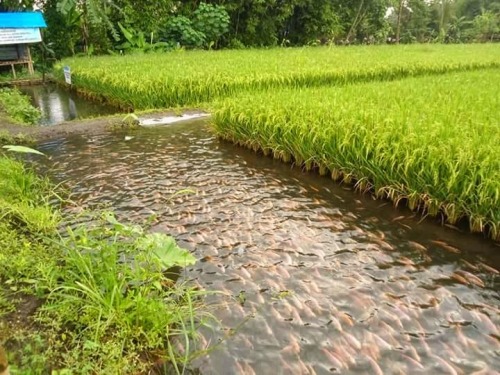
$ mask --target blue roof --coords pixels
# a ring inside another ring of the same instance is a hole
[[[0,28],[43,28],[47,27],[44,19],[42,13],[38,12],[12,12],[8,13],[0,13]]]

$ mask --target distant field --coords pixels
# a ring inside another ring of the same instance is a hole
[[[359,189],[373,188],[377,195],[388,197],[396,202],[403,199],[412,208],[425,208],[432,216],[441,210],[446,214],[449,222],[454,223],[464,215],[470,218],[471,230],[478,231],[488,228],[492,237],[500,239],[500,89],[500,68],[473,72],[452,73],[439,76],[412,78],[390,82],[376,82],[345,86],[341,88],[325,87],[299,90],[285,89],[259,94],[246,93],[217,102],[213,120],[216,133],[221,137],[257,150],[262,150],[286,161],[293,159],[307,168],[319,167],[320,173],[330,173],[334,179],[357,180]]]
[[[264,88],[293,87],[314,87],[324,85],[335,85],[367,81],[386,80],[405,77],[475,69],[494,66],[500,67],[500,47],[493,44],[471,45],[429,45],[334,47],[210,51],[193,51],[169,53],[66,59],[56,66],[56,78],[63,80],[62,67],[69,65],[73,74],[73,83],[79,90],[129,108],[139,109],[162,108],[177,106],[198,105],[220,97],[230,96],[243,90],[258,90]]]

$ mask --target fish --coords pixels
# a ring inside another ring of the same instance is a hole
[[[326,326],[332,325],[334,327],[339,331],[342,332],[343,330],[342,326],[337,318],[331,316],[329,321],[326,324]]]
[[[500,271],[499,271],[496,269],[487,265],[487,264],[480,262],[477,264],[484,270],[491,273],[496,274],[500,274]]]
[[[443,241],[437,240],[430,241],[435,244],[441,248],[451,253],[455,253],[456,254],[461,252],[458,248],[454,247]]]
[[[337,355],[329,351],[328,349],[324,348],[321,351],[323,352],[332,365],[333,365],[338,369],[347,369],[348,367]]]
[[[369,356],[364,355],[366,356],[365,357],[370,364],[371,367],[373,371],[369,373],[376,375],[384,375],[384,373],[380,367],[374,359]]]
[[[401,354],[401,357],[405,358],[411,365],[413,367],[415,367],[420,369],[424,369],[423,365],[420,362],[409,356],[404,354]]]
[[[353,335],[349,333],[344,331],[342,334],[343,337],[348,344],[353,348],[358,351],[361,350],[361,344]]]
[[[413,249],[420,252],[426,252],[427,250],[427,248],[419,243],[417,242],[412,241],[408,241],[409,246]]]
[[[290,338],[289,343],[286,347],[281,350],[281,353],[286,354],[292,354],[297,355],[299,354],[301,350],[299,342],[293,335],[290,335],[289,338]]]
[[[403,215],[401,216],[399,216],[391,220],[393,222],[399,221],[404,219],[407,217]]]
[[[376,333],[372,333],[373,340],[378,347],[383,350],[387,351],[391,351],[393,350],[393,346],[391,345],[377,334]]]
[[[430,357],[435,359],[441,365],[443,369],[447,370],[447,372],[451,375],[459,375],[464,373],[462,371],[458,372],[457,371],[454,366],[453,366],[445,360],[438,356],[432,353]]]
[[[352,327],[353,325],[354,327],[354,321],[352,317],[348,314],[344,312],[340,312],[340,313],[338,316],[340,320],[341,321],[345,324]]]
[[[450,279],[454,280],[461,284],[465,285],[469,285],[469,283],[467,279],[460,275],[456,273],[453,273],[450,277]]]
[[[408,346],[409,350],[412,357],[413,358],[418,362],[421,363],[421,358],[418,353],[414,346],[410,345]]]
[[[463,259],[460,261],[468,268],[472,270],[477,272],[478,270],[479,272],[479,268],[478,267]]]
[[[480,287],[484,288],[485,286],[484,282],[478,277],[466,271],[461,270],[457,270],[454,274],[458,274],[466,279],[468,283],[473,284]]]
[[[349,363],[352,365],[356,365],[356,360],[353,353],[351,353],[347,351],[345,346],[343,345],[338,345],[333,349],[335,354],[345,363]],[[347,368],[349,368],[349,365],[347,365]]]

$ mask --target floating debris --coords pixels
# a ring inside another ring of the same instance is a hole
[[[211,115],[207,113],[195,113],[193,114],[183,114],[179,116],[167,116],[156,118],[139,118],[139,125],[145,127],[150,127],[166,125],[192,120],[206,118]]]

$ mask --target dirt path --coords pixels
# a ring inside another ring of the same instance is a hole
[[[58,138],[74,134],[87,134],[89,135],[96,134],[126,126],[123,122],[124,114],[119,115],[89,119],[75,120],[52,126],[25,126],[17,125],[7,122],[4,118],[0,118],[0,133],[5,131],[13,136],[17,136],[21,134],[37,141]],[[163,111],[159,112],[154,112],[140,115],[140,119],[149,119],[158,118],[166,116],[178,116],[179,114],[172,111]],[[203,111],[193,109],[184,111],[183,114],[190,114],[199,113]]]
[[[117,124],[121,119],[120,117],[116,117],[112,118],[101,118],[86,120],[79,120],[52,126],[23,126],[6,123],[4,122],[0,123],[0,131],[6,131],[13,136],[24,135],[36,140],[45,140],[73,134],[93,134],[102,132],[106,129],[110,128],[113,124]]]

